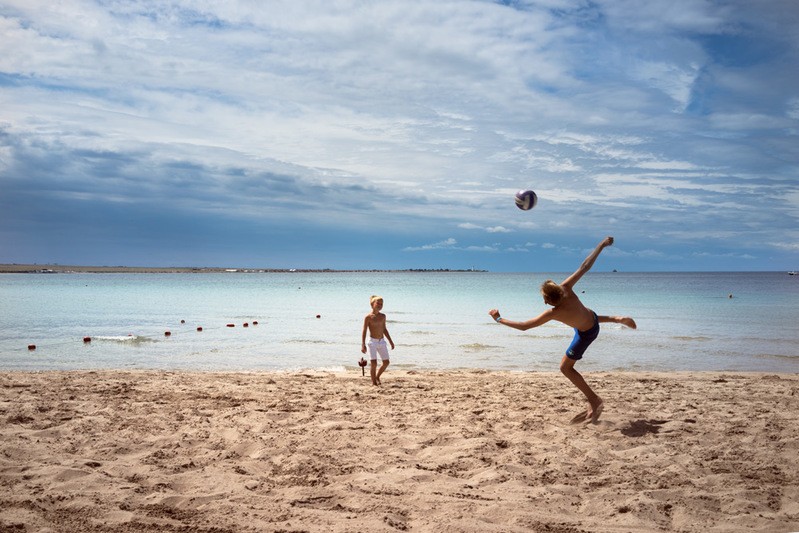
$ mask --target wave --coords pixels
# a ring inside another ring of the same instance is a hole
[[[410,343],[404,342],[400,345],[403,347],[425,348],[434,348],[439,346],[439,345],[431,343]]]
[[[337,344],[337,343],[329,341],[317,339],[290,339],[292,340],[287,340],[282,343],[287,344],[308,344],[329,345]]]
[[[478,352],[482,351],[491,350],[501,349],[500,346],[487,345],[479,343],[472,343],[470,344],[460,345],[460,348],[473,352]]]
[[[775,354],[766,354],[762,353],[757,355],[754,357],[767,359],[771,358],[778,359],[785,359],[795,361],[799,361],[799,355]]]
[[[312,373],[347,373],[347,367],[343,365],[336,365],[334,366],[310,367],[295,367],[287,369],[281,372],[290,374],[297,373],[309,372]]]
[[[127,335],[125,336],[100,336],[92,337],[92,341],[98,341],[111,342],[123,344],[137,345],[154,342],[159,342],[154,339],[149,337],[136,335]]]

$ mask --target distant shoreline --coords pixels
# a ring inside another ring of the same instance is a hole
[[[82,273],[153,273],[157,274],[174,273],[319,273],[374,272],[487,272],[486,270],[468,269],[347,269],[340,270],[336,269],[240,268],[205,267],[137,267],[115,266],[85,266],[63,265],[15,264],[0,264],[0,274],[7,273],[45,274]]]
[[[333,269],[329,268],[321,269],[299,268],[241,268],[219,267],[151,267],[105,266],[67,265],[53,264],[0,264],[0,274],[57,274],[80,273],[138,273],[147,274],[220,273],[414,273],[487,273],[491,271],[480,269],[453,269],[449,268],[427,269],[423,268],[405,269]],[[705,273],[783,273],[795,275],[796,271],[774,270],[759,270],[755,271],[653,271],[645,273],[684,273],[688,274]],[[615,269],[603,273],[615,273],[620,272]],[[625,273],[634,273],[634,270]]]

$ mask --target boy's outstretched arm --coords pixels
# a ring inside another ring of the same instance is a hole
[[[523,322],[512,321],[507,319],[502,318],[498,310],[496,309],[491,309],[489,313],[495,321],[501,324],[521,331],[525,331],[532,328],[537,327],[555,318],[554,309],[548,309],[536,317]]]
[[[614,241],[613,237],[608,236],[596,246],[596,247],[587,257],[580,266],[574,273],[561,283],[561,285],[571,288],[586,273],[591,269],[596,259],[604,248],[612,245]]]

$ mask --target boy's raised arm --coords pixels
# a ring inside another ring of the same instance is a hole
[[[596,259],[604,248],[612,245],[614,241],[613,237],[607,237],[596,246],[596,247],[586,258],[578,269],[574,273],[561,283],[561,285],[571,288],[583,275],[591,269]]]

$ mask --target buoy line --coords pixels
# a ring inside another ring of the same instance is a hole
[[[36,344],[32,343],[27,345],[28,351],[35,351],[41,348],[50,348],[72,344],[76,341],[69,340],[44,344]],[[172,337],[172,331],[167,329],[162,335],[138,335],[128,334],[127,337],[132,337],[138,339],[146,339],[155,340],[164,337]],[[87,335],[82,337],[83,344],[87,345],[96,339],[101,339],[108,336],[91,336]],[[225,329],[222,327],[216,327],[206,328],[203,326],[196,326],[196,332],[201,332]],[[251,325],[256,326],[260,323],[256,320],[250,322],[245,322],[241,325],[246,329]],[[236,323],[228,323],[224,328],[234,328]],[[186,324],[185,320],[180,320],[181,326]]]

